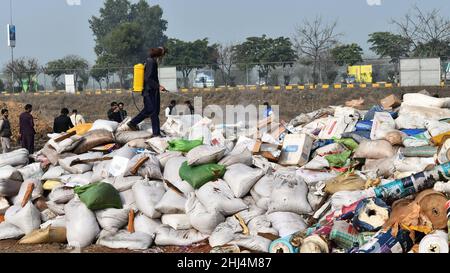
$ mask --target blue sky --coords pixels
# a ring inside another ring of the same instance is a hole
[[[438,8],[444,14],[450,14],[450,0],[424,0],[420,1],[410,0],[150,0],[149,4],[159,4],[164,10],[164,18],[169,21],[167,36],[187,40],[209,37],[210,41],[225,43],[243,41],[245,37],[266,34],[270,36],[292,36],[296,27],[305,19],[320,15],[327,20],[338,20],[338,30],[344,34],[343,42],[357,42],[362,46],[367,56],[373,56],[366,43],[368,34],[377,31],[393,30],[393,26],[388,23],[391,19],[403,16],[415,3],[425,9]],[[17,46],[15,50],[15,57],[26,56],[37,57],[42,65],[50,60],[62,57],[68,54],[77,54],[87,59],[92,63],[95,59],[93,37],[87,20],[94,15],[98,15],[98,10],[103,4],[103,0],[13,0],[13,19],[17,29]],[[6,24],[10,22],[9,0],[0,0],[0,23],[2,30],[0,34],[0,68],[10,59],[10,52],[6,42]],[[71,5],[67,3],[80,1],[82,5]],[[370,1],[375,3],[381,1],[381,5],[369,5]]]

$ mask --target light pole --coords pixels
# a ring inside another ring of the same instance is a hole
[[[13,23],[13,15],[12,0],[10,0],[10,24],[12,27]],[[12,45],[10,46],[11,52],[11,65],[13,69],[14,55],[14,46]],[[11,78],[12,92],[14,93],[15,90],[14,85],[14,72],[12,69],[11,74]]]

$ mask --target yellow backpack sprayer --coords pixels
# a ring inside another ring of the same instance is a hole
[[[144,88],[144,77],[145,65],[140,63],[134,66],[134,71],[133,88],[133,92],[142,92]]]
[[[135,106],[138,111],[141,111],[138,107],[135,101],[134,94],[135,93],[142,93],[144,89],[145,68],[145,65],[141,63],[134,65],[133,84],[133,93],[132,91],[133,101]],[[170,92],[173,94],[177,96],[182,97],[186,99],[191,99],[188,97],[175,92]]]

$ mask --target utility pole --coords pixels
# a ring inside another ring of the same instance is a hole
[[[10,24],[12,27],[13,23],[13,15],[12,0],[10,0]],[[11,52],[11,64],[13,67],[14,57],[14,46],[16,45],[12,45],[10,46]],[[15,89],[14,91],[14,72],[12,69],[11,74],[11,78],[12,92],[14,93]]]

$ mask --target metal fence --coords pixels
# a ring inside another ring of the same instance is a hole
[[[316,74],[314,74],[314,64],[310,62],[295,61],[291,62],[260,63],[256,64],[234,64],[226,66],[208,64],[191,66],[181,65],[177,66],[177,88],[194,88],[249,85],[262,85],[275,86],[313,84],[358,83],[357,79],[348,75],[348,65],[337,65],[333,60],[322,60],[316,64]],[[113,89],[128,90],[132,88],[133,80],[133,67],[107,67],[99,69],[75,70],[66,70],[59,73],[54,73],[43,68],[36,71],[23,72],[19,75],[14,75],[14,92],[56,91],[65,90],[64,74],[74,74],[76,79],[75,86],[77,91],[115,90]],[[366,59],[362,62],[355,64],[355,66],[371,65],[370,82],[398,83],[398,64],[391,63],[389,59]],[[9,92],[13,90],[11,83],[11,75],[3,72],[0,76],[0,92],[5,91]],[[443,62],[442,70],[443,79],[447,78],[447,63]]]

